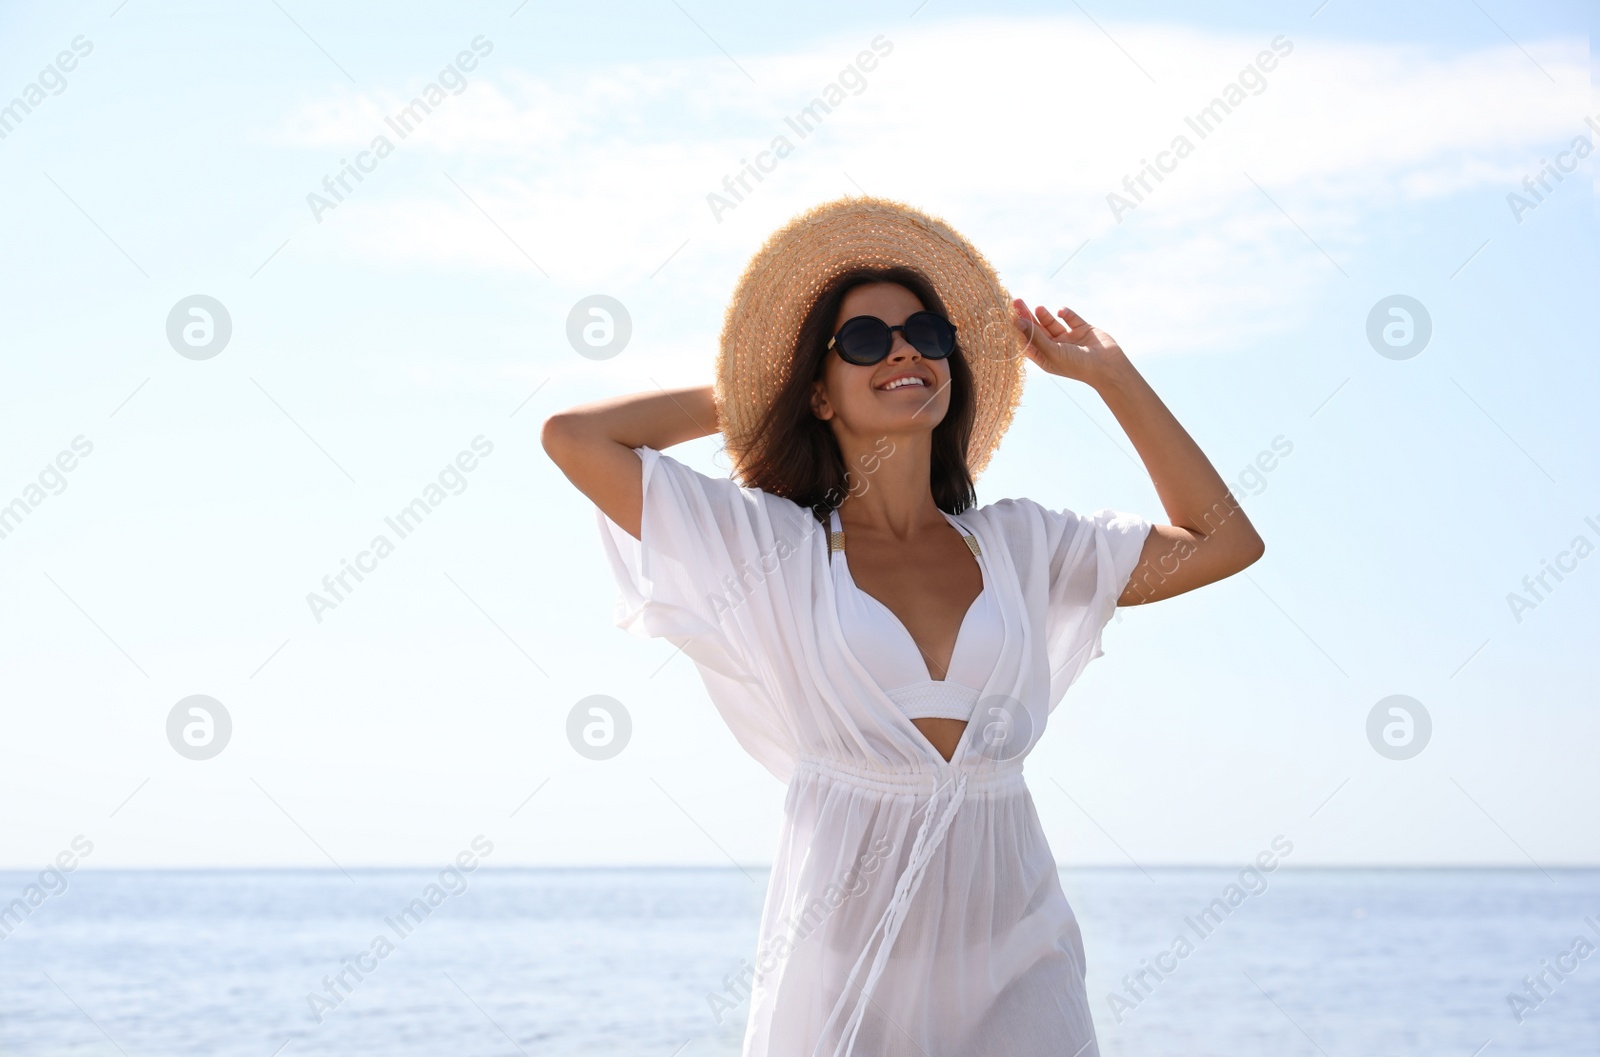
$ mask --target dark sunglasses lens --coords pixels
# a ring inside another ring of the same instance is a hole
[[[844,358],[859,365],[868,365],[882,360],[887,354],[892,344],[891,334],[886,324],[874,317],[857,317],[848,321],[837,335],[837,344]]]
[[[904,331],[907,341],[925,357],[934,358],[945,358],[953,351],[955,343],[954,328],[946,319],[930,312],[917,312],[907,318]]]

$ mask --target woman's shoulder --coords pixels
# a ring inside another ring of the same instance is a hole
[[[960,516],[991,525],[998,531],[1022,535],[1065,515],[1070,515],[1071,511],[1053,511],[1035,500],[1025,497],[1005,497],[967,510]]]
[[[1034,554],[1037,548],[1050,555],[1081,547],[1084,540],[1092,536],[1095,525],[1109,525],[1112,520],[1127,517],[1114,511],[1104,510],[1085,515],[1067,506],[1053,507],[1028,497],[1005,497],[969,510],[963,516],[971,518],[973,523],[985,525],[1015,555]]]
[[[1013,562],[1025,561],[1034,553],[1037,545],[1046,535],[1048,513],[1036,501],[1026,498],[1007,497],[969,508],[956,515],[957,519],[976,533],[981,543],[989,543],[1008,552]]]
[[[1114,529],[1147,524],[1139,515],[1109,508],[1083,513],[1066,506],[1052,507],[1027,497],[1007,497],[969,510],[965,516],[987,521],[1001,531],[1010,533],[1020,538],[1035,533],[1058,534],[1074,532],[1091,523],[1103,528]]]

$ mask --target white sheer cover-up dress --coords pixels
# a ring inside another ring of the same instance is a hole
[[[974,604],[993,605],[1001,632],[965,670],[988,674],[982,687],[915,685],[887,691],[860,656],[890,646],[845,636],[840,593],[849,585],[826,526],[793,500],[705,475],[650,447],[640,446],[643,481],[641,539],[635,539],[596,508],[602,545],[619,587],[614,622],[636,636],[665,638],[694,661],[713,704],[741,746],[789,788],[755,950],[743,1057],[1099,1057],[1087,996],[1082,939],[1023,777],[1023,763],[1057,704],[1090,661],[1102,655],[1101,635],[1132,572],[1151,524],[1137,515],[1104,509],[1087,516],[1008,498],[946,517],[975,542],[985,593]],[[947,763],[906,716],[906,702],[921,701],[921,715],[956,707],[972,717]],[[898,649],[916,648],[897,620]]]

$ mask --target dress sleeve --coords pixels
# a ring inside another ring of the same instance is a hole
[[[763,584],[783,547],[773,538],[773,525],[759,490],[743,488],[731,479],[709,477],[646,445],[634,448],[642,461],[641,539],[636,539],[595,507],[603,546],[619,589],[614,608],[614,624],[637,636],[665,638],[701,664],[738,683],[758,683],[758,667],[750,641],[750,615],[737,612],[764,591]]]
[[[1049,572],[1046,611],[1046,640],[1050,671],[1052,710],[1090,661],[1104,655],[1100,635],[1116,609],[1116,604],[1137,565],[1152,524],[1137,514],[1101,509],[1089,515],[1040,507],[1044,517]]]

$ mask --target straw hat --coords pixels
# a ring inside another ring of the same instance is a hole
[[[976,479],[997,447],[1021,398],[1025,374],[1024,335],[1014,326],[1010,297],[991,266],[971,244],[939,218],[890,199],[863,196],[825,202],[798,215],[770,236],[749,262],[726,309],[715,368],[714,396],[723,422],[724,446],[736,469],[743,466],[757,428],[793,364],[795,338],[808,311],[832,279],[855,267],[907,266],[923,274],[943,299],[974,380],[975,419],[967,453],[968,469]]]

